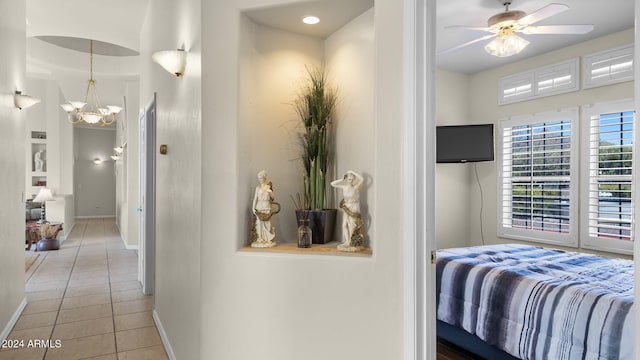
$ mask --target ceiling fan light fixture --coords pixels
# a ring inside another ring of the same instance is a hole
[[[525,12],[517,10],[513,10],[511,11],[507,10],[507,11],[494,15],[488,19],[488,27],[493,28],[499,29],[502,27],[507,27],[514,24],[519,20],[525,16],[527,16]]]
[[[520,37],[513,33],[509,33],[507,34],[499,34],[494,40],[489,43],[484,47],[485,51],[491,55],[498,57],[508,57],[517,54],[523,50],[530,42]]]

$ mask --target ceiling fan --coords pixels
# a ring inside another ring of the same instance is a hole
[[[593,30],[594,25],[559,25],[537,26],[533,25],[538,22],[565,11],[569,9],[568,5],[557,3],[551,3],[530,14],[517,10],[509,10],[512,1],[499,0],[505,8],[505,11],[494,15],[489,18],[487,27],[471,26],[448,26],[445,28],[458,29],[465,29],[483,31],[489,32],[490,34],[442,51],[437,54],[439,55],[451,52],[475,43],[494,38],[496,38],[486,45],[485,49],[489,54],[500,57],[505,57],[515,55],[524,49],[530,42],[516,35],[516,33],[521,33],[529,35],[577,34],[585,34]]]

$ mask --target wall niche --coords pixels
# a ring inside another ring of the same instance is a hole
[[[367,250],[356,254],[370,256],[375,243],[372,228],[371,209],[375,208],[375,200],[372,194],[375,186],[374,155],[375,116],[374,112],[375,72],[374,2],[370,0],[352,1],[323,1],[291,4],[286,6],[252,9],[242,12],[240,21],[238,131],[239,204],[245,204],[237,248],[249,251],[251,227],[255,221],[251,208],[259,170],[266,170],[273,185],[275,201],[281,205],[281,212],[270,219],[275,227],[278,246],[265,250],[252,251],[309,253],[348,254],[330,250],[339,245],[342,235],[342,213],[338,211],[332,243],[298,251],[296,245],[297,225],[292,197],[303,191],[303,167],[300,157],[300,137],[303,127],[297,117],[293,103],[305,83],[308,68],[324,67],[329,84],[337,89],[338,99],[333,127],[335,143],[328,179],[338,179],[349,169],[362,174],[366,181],[360,192],[361,210],[365,224]],[[337,208],[340,195],[328,185],[328,208]],[[318,16],[321,23],[314,25],[303,25],[302,17],[311,14]]]

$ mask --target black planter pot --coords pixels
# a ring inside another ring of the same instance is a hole
[[[43,238],[38,241],[37,246],[38,251],[42,251],[57,250],[59,249],[59,242],[57,239],[49,238]]]
[[[324,210],[296,210],[296,216],[297,224],[300,224],[300,220],[303,212],[309,212],[309,226],[312,231],[312,244],[325,244],[332,241],[335,224],[337,209],[326,209]]]

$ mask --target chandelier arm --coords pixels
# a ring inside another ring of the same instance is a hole
[[[78,116],[76,116],[77,121],[74,121],[70,118],[72,118],[71,113],[67,113],[68,117],[68,121],[72,124],[74,125],[79,123],[82,122],[82,118],[81,118]]]
[[[111,114],[111,121],[107,121],[104,119],[109,117],[109,115],[103,117],[103,118],[101,121],[101,126],[108,126],[112,124],[116,121],[116,116],[115,114]]]

